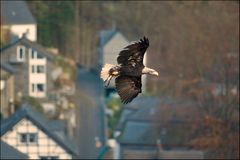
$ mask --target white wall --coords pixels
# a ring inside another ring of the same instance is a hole
[[[123,48],[129,44],[129,42],[125,39],[121,33],[118,33],[104,46],[103,51],[103,63],[117,64],[117,57],[119,53]]]
[[[129,42],[124,37],[121,33],[117,33],[107,44],[106,43],[103,49],[103,64],[110,63],[108,64],[113,64],[117,65],[117,58],[119,53],[123,48],[129,44]],[[115,82],[113,81],[115,81],[113,78],[109,85],[111,87],[115,86]]]
[[[25,34],[28,30],[28,34],[26,36],[29,40],[34,41],[38,40],[37,39],[37,25],[35,24],[25,24],[23,25],[13,25],[10,27],[10,31],[14,34],[18,36],[20,39],[22,36],[24,32]]]
[[[47,85],[47,61],[46,57],[45,57],[41,59],[32,59],[31,56],[31,49],[30,49],[25,53],[29,54],[29,85],[29,95],[33,97],[41,98],[46,97]],[[35,92],[32,92],[32,84],[36,84],[39,83],[44,84],[44,92],[36,92],[36,88],[35,87]],[[36,68],[37,65],[43,65],[45,69],[44,73],[36,73],[36,69],[34,73],[32,73],[32,68],[33,64]]]
[[[60,160],[61,159],[72,159],[72,156],[65,151],[65,150],[49,137],[42,131],[38,128],[30,121],[26,119],[24,119],[19,122],[13,127],[13,130],[10,130],[1,137],[1,140],[18,150],[23,153],[27,154],[29,157],[29,159],[39,159],[40,156],[58,156]],[[19,137],[19,133],[38,133],[38,142],[34,144],[27,144],[21,143]]]

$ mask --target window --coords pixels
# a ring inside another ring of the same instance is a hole
[[[17,49],[17,57],[18,61],[24,61],[25,59],[25,47],[23,46],[18,46]]]
[[[20,142],[23,143],[27,143],[29,144],[33,143],[37,143],[37,133],[21,133],[20,136]]]
[[[44,67],[43,65],[38,65],[37,68],[37,73],[44,73],[45,72]]]
[[[37,92],[43,92],[44,90],[44,84],[37,84]]]
[[[27,141],[27,134],[20,134],[20,142],[22,143],[26,143]]]
[[[41,54],[37,53],[37,59],[43,59],[44,58]]]
[[[35,133],[30,133],[29,136],[29,142],[32,143],[36,143],[37,141],[37,134]]]
[[[32,65],[32,73],[35,73],[35,67],[36,66]]]
[[[34,50],[31,48],[29,48],[29,58],[34,59]]]
[[[58,156],[40,156],[40,160],[58,160],[59,159]]]
[[[35,86],[36,85],[32,84],[32,92],[36,91],[35,90]]]
[[[44,92],[45,88],[45,85],[41,83],[36,84],[32,83],[32,92]]]
[[[29,48],[29,57],[31,57],[31,59],[40,59],[45,58],[35,50],[31,48]]]
[[[45,73],[45,66],[43,65],[32,65],[32,73]]]
[[[23,59],[23,48],[20,48],[19,53],[19,58],[22,59]]]
[[[31,58],[34,59],[35,57],[35,52],[32,48],[31,50]]]

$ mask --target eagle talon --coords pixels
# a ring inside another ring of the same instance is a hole
[[[111,76],[109,75],[107,79],[104,81],[105,87],[108,87],[113,76]]]

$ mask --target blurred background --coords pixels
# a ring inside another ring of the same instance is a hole
[[[191,159],[239,159],[239,1],[116,1],[11,1],[1,0],[1,74],[0,78],[1,108],[1,158],[24,159],[70,159],[74,158],[89,159],[132,159],[136,158],[155,159],[174,159],[178,158]],[[103,82],[99,77],[99,73],[104,63],[116,64],[116,58],[120,50],[131,42],[138,40],[144,36],[148,37],[150,45],[145,56],[145,64],[161,73],[159,77],[142,77],[143,93],[126,106],[121,103],[112,82],[108,88],[104,88]]]

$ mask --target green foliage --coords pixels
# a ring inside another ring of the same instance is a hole
[[[55,2],[49,1],[27,1],[28,4],[30,9],[35,17],[36,17],[38,25],[38,41],[42,44],[49,47],[55,47],[59,48],[62,52],[63,53],[64,53],[66,45],[62,45],[67,41],[69,41],[70,36],[72,36],[71,28],[73,27],[74,19],[74,1],[53,1]]]
[[[20,103],[20,104],[27,103],[31,105],[33,107],[38,111],[42,113],[43,113],[43,108],[41,104],[38,99],[37,99],[33,97],[26,96],[24,97],[23,97]]]
[[[119,98],[114,98],[110,99],[107,103],[107,108],[113,112],[113,114],[112,115],[108,117],[109,135],[109,137],[113,137],[113,132],[114,128],[117,124],[120,116],[120,110],[121,102]]]
[[[60,66],[63,70],[64,73],[68,73],[70,75],[70,79],[73,80],[75,80],[76,76],[76,68],[70,65],[64,61],[64,57],[60,55],[58,57],[57,55],[56,62],[55,60],[57,66]]]
[[[0,40],[0,48],[3,48],[6,44]]]

